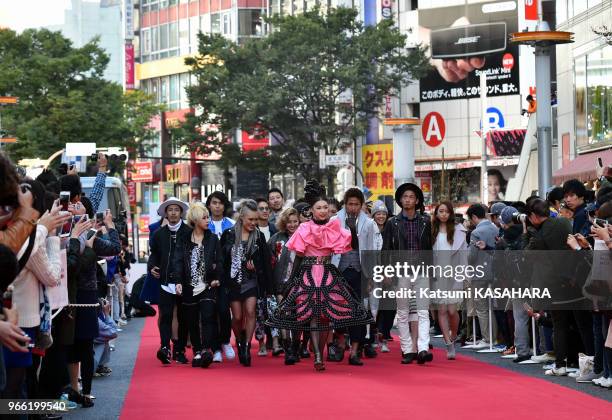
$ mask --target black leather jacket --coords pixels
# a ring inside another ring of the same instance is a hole
[[[404,224],[401,218],[401,215],[397,215],[390,218],[386,223],[382,233],[383,239],[383,243],[382,250],[385,251],[391,250],[396,251],[405,249],[404,240],[406,234]],[[417,212],[416,217],[418,221],[418,231],[420,246],[420,250],[425,251],[432,250],[432,238],[430,221],[428,217]]]
[[[217,280],[221,281],[221,272],[219,260],[220,249],[219,246],[219,241],[216,235],[209,230],[205,230],[203,239],[204,253],[204,265],[206,272],[204,282],[209,285],[213,280]],[[184,235],[177,244],[177,254],[181,256],[182,260],[179,276],[183,288],[182,295],[187,298],[192,297],[193,293],[193,288],[191,285],[191,257],[192,251],[195,246],[191,239],[191,234],[189,235]]]
[[[256,241],[256,245],[251,255],[246,256],[246,260],[252,260],[256,270],[258,286],[260,295],[269,295],[273,294],[273,288],[271,262],[271,255],[263,234],[258,230],[256,230],[258,236]],[[227,288],[237,287],[235,280],[231,278],[231,262],[232,258],[231,254],[235,239],[236,232],[234,226],[224,232],[221,237],[220,244],[221,252],[220,265],[222,272],[222,282]]]
[[[177,251],[176,243],[181,241],[185,238],[189,239],[192,231],[192,229],[183,222],[176,235],[176,242],[171,239],[171,232],[167,225],[156,231],[150,243],[151,252],[148,262],[148,269],[149,271],[156,266],[160,268],[160,284],[165,285],[171,283],[176,284],[181,283],[181,277],[183,273],[182,266],[182,257],[181,253]]]

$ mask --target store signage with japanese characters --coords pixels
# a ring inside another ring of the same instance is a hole
[[[363,162],[362,166],[365,179],[365,184],[375,197],[382,195],[392,195],[394,191],[393,162],[393,144],[377,144],[375,145],[364,145],[362,150]]]

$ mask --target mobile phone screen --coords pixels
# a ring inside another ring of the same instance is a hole
[[[65,237],[70,235],[72,230],[74,217],[71,217],[69,220],[62,225],[59,235],[61,237]]]
[[[63,211],[67,211],[70,199],[70,192],[68,191],[64,191],[60,192],[60,202]]]

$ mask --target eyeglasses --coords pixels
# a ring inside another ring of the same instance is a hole
[[[258,210],[261,211],[269,211],[269,207],[258,207]]]

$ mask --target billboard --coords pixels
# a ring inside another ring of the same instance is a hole
[[[134,45],[130,42],[126,42],[125,47],[125,90],[133,90],[135,87],[135,58]]]
[[[420,102],[476,98],[480,95],[479,79],[481,71],[487,75],[487,96],[519,95],[519,83],[518,46],[507,41],[509,34],[518,30],[518,10],[516,1],[486,2],[468,0],[455,6],[429,7],[430,2],[419,1],[419,25],[420,41],[429,48],[431,68],[426,76],[420,80]]]

